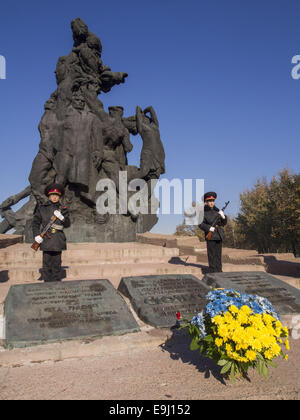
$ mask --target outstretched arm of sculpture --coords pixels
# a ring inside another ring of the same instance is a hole
[[[158,119],[153,107],[152,106],[148,106],[150,107],[145,108],[143,112],[144,112],[145,116],[147,112],[149,112],[151,116],[151,118],[154,123],[158,128],[159,126],[159,124]]]
[[[0,208],[3,209],[9,208],[10,207],[16,204],[23,199],[29,196],[31,192],[31,187],[29,184],[24,190],[17,194],[9,197],[6,200],[0,204]]]
[[[130,136],[128,131],[126,129],[126,134],[124,135],[123,140],[122,142],[125,153],[128,153],[132,151],[133,147],[132,143],[130,141]]]
[[[122,72],[113,72],[106,70],[100,75],[100,79],[102,83],[102,90],[106,93],[115,85],[117,84],[124,83],[126,78],[129,74]]]
[[[135,115],[130,117],[124,118],[122,118],[122,121],[124,125],[127,129],[132,135],[137,135],[137,128],[136,121],[136,117]]]
[[[140,133],[142,131],[143,119],[143,112],[141,108],[142,107],[137,106],[136,109],[136,121],[137,131]]]

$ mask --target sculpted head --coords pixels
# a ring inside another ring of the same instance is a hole
[[[74,45],[75,46],[77,46],[86,41],[89,32],[88,30],[88,26],[84,23],[82,19],[78,18],[75,18],[71,23],[71,27],[73,35]]]
[[[67,64],[66,62],[68,57],[67,56],[63,56],[58,59],[58,60],[55,72],[57,85],[58,84],[63,80],[65,79],[67,71]]]
[[[136,116],[130,116],[132,117],[124,118],[123,117],[122,121],[125,126],[131,134],[136,135],[138,133],[136,120]]]
[[[85,100],[83,95],[79,92],[74,92],[72,96],[72,104],[73,108],[80,110],[83,110],[85,106]]]
[[[93,50],[96,55],[100,58],[102,53],[102,45],[100,40],[93,32],[89,31],[88,32],[88,36],[86,41],[89,48]]]
[[[109,108],[108,106],[109,114],[112,118],[122,118],[124,110],[125,109],[121,106],[110,106]]]
[[[44,106],[44,109],[47,110],[54,110],[56,106],[56,100],[54,96],[52,94],[49,99],[46,102]]]

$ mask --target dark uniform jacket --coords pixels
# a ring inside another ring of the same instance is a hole
[[[55,210],[58,210],[61,205],[60,203],[53,203],[49,200],[46,204],[40,205],[37,206],[34,215],[32,223],[33,235],[35,237],[39,235],[43,229],[49,222],[54,213]],[[48,234],[50,237],[45,236],[40,248],[43,251],[53,251],[57,252],[61,251],[66,250],[66,238],[63,230],[56,230],[56,233],[52,233],[50,228]],[[66,227],[70,227],[70,220],[67,212],[64,216],[65,218],[63,222],[57,219],[54,224]]]
[[[203,230],[206,236],[208,234],[211,226],[218,215],[219,209],[215,206],[211,209],[208,205],[204,205],[204,217],[203,221],[199,226],[199,228]],[[222,226],[225,226],[227,223],[227,218],[225,215],[225,219],[219,217],[219,220],[215,230],[212,234],[211,240],[224,240],[224,232]]]

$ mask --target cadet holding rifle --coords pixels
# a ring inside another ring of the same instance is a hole
[[[224,239],[224,232],[222,227],[227,224],[227,219],[224,213],[225,209],[229,203],[228,201],[221,211],[215,205],[215,200],[218,195],[214,192],[209,192],[204,195],[204,200],[205,204],[204,209],[204,217],[203,221],[199,226],[205,233],[205,237],[207,245],[207,251],[209,266],[209,272],[222,272],[222,242]]]
[[[31,247],[36,251],[39,247],[43,252],[43,280],[46,282],[60,281],[61,267],[61,259],[62,251],[66,249],[66,238],[63,229],[70,226],[70,221],[68,211],[68,209],[61,204],[60,200],[64,193],[64,189],[62,185],[58,184],[52,184],[46,188],[45,193],[49,200],[47,203],[38,205],[35,211],[32,224],[33,234],[35,238],[35,242]]]

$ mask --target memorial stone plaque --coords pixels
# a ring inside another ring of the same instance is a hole
[[[247,272],[237,272],[215,273],[206,274],[203,279],[206,284],[215,288],[229,288],[238,290],[244,293],[263,296],[269,300],[280,315],[300,313],[300,290],[297,289],[267,273],[258,271],[251,271]]]
[[[83,280],[58,283],[51,283],[16,285],[11,287],[7,296],[4,307],[5,323],[5,339],[6,347],[23,347],[31,345],[70,339],[90,338],[99,336],[116,335],[139,331],[139,328],[130,310],[122,297],[107,279],[101,280]]]
[[[130,299],[132,305],[138,316],[146,323],[158,328],[167,327],[173,327],[176,323],[176,313],[180,311],[182,318],[190,318],[203,310],[207,303],[205,297],[211,288],[192,275],[153,275],[151,276],[143,276],[122,278],[118,290]]]

